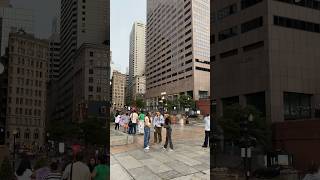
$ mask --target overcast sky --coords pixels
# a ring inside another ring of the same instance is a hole
[[[129,38],[132,27],[134,21],[139,21],[146,22],[146,0],[111,0],[110,8],[111,18],[110,16],[111,22],[111,33],[110,31],[111,41],[112,60],[115,64],[117,69],[124,73],[126,72],[126,69],[129,65]]]
[[[48,38],[51,34],[52,20],[58,14],[60,6],[59,4],[59,0],[11,0],[11,5],[12,3],[13,7],[18,8],[30,9],[34,11],[34,28],[36,37],[44,38]]]

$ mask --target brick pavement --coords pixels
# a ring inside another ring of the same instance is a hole
[[[203,180],[210,179],[209,168],[210,170],[210,148],[201,148],[204,138],[203,126],[199,124],[195,125],[190,125],[184,126],[178,125],[174,125],[173,130],[173,139],[174,151],[172,152],[162,150],[162,145],[157,144],[153,144],[153,132],[151,132],[151,142],[150,149],[147,153],[143,149],[143,135],[138,135],[134,136],[134,143],[129,145],[121,146],[111,147],[111,157],[110,161],[111,165],[111,179],[122,180],[152,180],[163,179],[186,180],[191,179],[198,180]],[[162,142],[165,143],[165,129],[162,130],[163,138]]]

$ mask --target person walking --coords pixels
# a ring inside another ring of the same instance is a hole
[[[159,145],[162,141],[162,128],[164,121],[163,116],[159,113],[161,112],[157,112],[155,117],[153,118],[154,132],[154,143],[157,143],[158,141]]]
[[[164,126],[166,129],[166,140],[164,145],[163,148],[164,149],[166,150],[169,143],[170,147],[169,151],[173,151],[172,135],[172,130],[170,117],[168,116],[167,115],[165,121]]]
[[[83,156],[81,152],[80,152],[76,154],[75,159],[76,161],[71,163],[66,167],[62,177],[63,180],[91,180],[91,174],[89,168],[86,164],[82,162],[83,160]]]
[[[92,176],[93,180],[106,180],[109,174],[109,169],[107,165],[107,157],[100,157],[99,160],[99,165],[97,165],[92,173]]]
[[[140,134],[144,134],[144,127],[145,121],[144,123],[145,117],[145,115],[143,111],[141,111],[141,113],[139,115],[138,132]]]
[[[150,134],[150,130],[152,123],[151,118],[151,114],[149,113],[147,113],[146,117],[145,115],[144,124],[144,148],[145,150],[149,150],[149,146]]]
[[[62,176],[60,172],[58,170],[58,163],[56,162],[52,162],[50,166],[50,172],[48,174],[44,179],[45,180],[61,180]]]
[[[34,177],[33,174],[30,161],[28,160],[30,159],[25,158],[23,159],[22,159],[16,172],[15,171],[15,175],[17,179],[18,180],[30,180]]]
[[[203,144],[202,147],[207,148],[208,146],[209,139],[210,135],[210,115],[208,114],[204,117],[205,133],[205,139]]]
[[[115,118],[115,130],[119,130],[119,125],[121,116],[119,115],[121,114],[117,114]]]
[[[132,130],[132,134],[136,134],[136,132],[137,122],[139,117],[135,109],[134,109],[130,116],[130,117],[132,124],[132,128],[131,126]]]

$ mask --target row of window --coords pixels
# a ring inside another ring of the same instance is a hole
[[[30,139],[31,137],[31,135],[30,137],[31,133],[29,129],[27,129],[24,134],[24,139]],[[36,129],[33,134],[33,139],[38,139],[39,137],[39,131],[40,130]],[[18,140],[21,136],[20,130],[18,128],[17,133],[15,136]],[[7,131],[7,138],[10,138],[10,131]]]
[[[40,97],[42,96],[42,92],[41,90],[37,90],[27,89],[17,87],[16,90],[16,94],[19,95],[24,95],[33,96],[33,93],[35,97]],[[12,87],[9,87],[9,94],[13,93],[12,92]]]
[[[192,77],[192,73],[191,75],[188,75],[184,77],[178,78],[180,79],[175,79],[171,81],[166,82],[161,84],[155,85],[151,87],[147,88],[147,90],[162,86],[162,85],[169,84],[176,82],[179,80],[186,79]],[[192,66],[191,69],[192,71]]]
[[[39,106],[40,108],[41,104],[41,100],[36,100],[25,98],[27,99],[21,98],[16,98],[16,104],[19,105],[17,104],[23,105],[24,102],[26,106],[27,105],[33,106],[31,105],[33,104],[35,106]],[[12,102],[12,100],[10,96],[8,99],[8,103],[11,104]]]
[[[278,1],[287,3],[300,6],[308,8],[317,9],[315,10],[320,10],[320,1],[318,0],[276,0]]]
[[[18,74],[25,75],[25,72],[27,76],[29,76],[33,77],[35,74],[35,78],[36,77],[42,78],[42,72],[40,71],[35,71],[27,69],[17,67],[16,72]]]
[[[297,29],[305,31],[307,31],[311,32],[320,33],[320,24],[311,22],[307,22],[307,21],[300,20],[284,17],[278,16],[274,16],[274,24],[280,26],[290,28]]]
[[[263,26],[263,16],[256,18],[248,21],[241,24],[241,33],[245,33],[253,30]],[[233,26],[233,27],[227,29],[220,32],[219,31],[218,37],[219,41],[221,41],[238,35],[238,28],[237,26]],[[213,38],[215,37],[210,37]]]
[[[287,120],[305,119],[309,119],[312,117],[312,113],[311,100],[312,96],[313,95],[309,94],[290,92],[283,92],[283,97],[284,119]],[[247,104],[255,107],[265,116],[266,110],[265,97],[265,93],[263,92],[258,92],[260,93],[256,93],[245,95],[246,97]],[[233,97],[223,98],[222,101],[223,105],[223,109],[226,109],[226,107],[234,104],[238,104],[239,103],[239,99],[238,95]]]
[[[31,67],[41,68],[43,67],[43,63],[40,61],[41,62],[37,61],[36,62],[33,60],[27,59],[18,57],[17,60],[17,64],[20,65],[33,66]],[[13,60],[11,57],[11,61]]]
[[[243,52],[246,52],[261,48],[264,46],[264,41],[260,41],[253,43],[242,47]],[[238,54],[238,49],[231,49],[233,50],[229,50],[225,52],[219,54],[221,60],[222,59],[227,58],[233,56],[234,56]],[[215,61],[215,56],[212,56],[210,57],[212,62]]]
[[[42,81],[37,80],[25,79],[22,77],[17,77],[17,84],[22,86],[27,85],[38,87],[42,87],[42,83],[43,85]],[[11,85],[13,82],[12,77],[9,77],[10,81],[9,81]]]
[[[18,115],[24,115],[22,114],[31,116],[33,115],[34,116],[41,116],[41,110],[37,109],[24,109],[24,114],[23,112],[23,108],[15,108],[15,113],[16,115],[20,114]],[[8,108],[8,114],[11,114],[11,110],[12,109]]]

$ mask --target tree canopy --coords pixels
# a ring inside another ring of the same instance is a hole
[[[239,104],[235,104],[227,107],[226,108],[222,117],[218,119],[219,124],[223,131],[224,138],[228,140],[232,141],[239,145],[242,136],[241,131],[241,123],[245,117],[247,119],[250,113],[253,117],[253,121],[248,124],[248,135],[256,140],[257,145],[260,145],[265,148],[269,148],[271,139],[271,128],[266,121],[266,120],[258,110],[252,106],[241,107]]]

